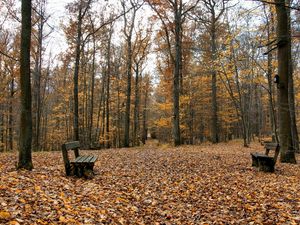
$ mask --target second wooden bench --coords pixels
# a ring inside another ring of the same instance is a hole
[[[279,144],[277,143],[265,143],[265,154],[259,153],[251,153],[252,159],[252,166],[257,167],[258,167],[260,171],[269,172],[274,172],[275,170],[275,165],[279,154],[280,148]],[[270,150],[275,150],[274,157],[270,157],[269,154]]]

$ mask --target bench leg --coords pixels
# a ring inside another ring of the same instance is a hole
[[[258,158],[252,155],[252,167],[258,167],[259,166],[258,163]]]
[[[83,177],[90,179],[93,178],[94,174],[93,170],[94,164],[95,163],[87,164],[89,165],[83,164],[79,164],[73,163],[71,166],[71,174],[69,175],[74,175],[80,178]]]
[[[275,170],[274,167],[274,163],[271,163],[267,161],[261,160],[259,160],[258,163],[259,165],[258,166],[260,171],[267,172],[271,172],[272,174]]]

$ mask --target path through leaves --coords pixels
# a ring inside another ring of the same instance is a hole
[[[91,180],[65,177],[63,167],[61,152],[45,152],[33,154],[35,169],[31,172],[15,171],[16,154],[10,153],[0,154],[0,223],[7,224],[145,224],[300,224],[300,165],[277,164],[275,174],[267,174],[256,171],[251,166],[250,152],[257,151],[263,152],[263,147],[259,145],[254,145],[250,148],[242,148],[240,143],[194,146],[186,146],[178,148],[160,148],[151,146],[131,149],[114,149],[91,152],[99,156],[95,167],[96,177]]]

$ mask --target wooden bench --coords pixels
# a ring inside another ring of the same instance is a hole
[[[252,159],[252,166],[257,167],[258,167],[260,171],[269,172],[274,172],[275,170],[275,165],[279,154],[280,148],[279,144],[277,143],[268,143],[268,142],[264,144],[265,148],[265,154],[259,153],[251,153]],[[274,157],[270,157],[269,154],[270,150],[275,150]]]
[[[80,177],[84,176],[90,178],[93,174],[93,170],[94,164],[97,159],[97,156],[89,155],[84,155],[80,156],[79,153],[79,149],[80,145],[79,141],[74,141],[72,142],[68,142],[62,145],[62,153],[64,162],[65,170],[67,176],[74,175]],[[68,150],[74,150],[74,154],[75,156],[74,160],[70,161],[68,155]]]

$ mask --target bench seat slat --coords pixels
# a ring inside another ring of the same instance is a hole
[[[97,160],[97,156],[92,156],[92,158],[90,160],[91,163],[93,163]]]
[[[84,163],[90,163],[90,161],[93,157],[94,156],[90,155],[84,160]]]
[[[85,156],[81,156],[77,157],[74,161],[71,161],[71,163],[77,163],[75,164],[84,163],[93,163],[97,160],[97,156],[89,155],[83,155]]]
[[[85,162],[87,158],[89,157],[88,155],[85,155],[80,158],[79,159],[77,158],[75,161],[76,163],[82,163],[82,162]],[[78,159],[78,160],[77,159]]]
[[[251,153],[251,155],[255,156],[253,157],[261,156],[265,155],[265,154],[254,152],[256,153]]]

